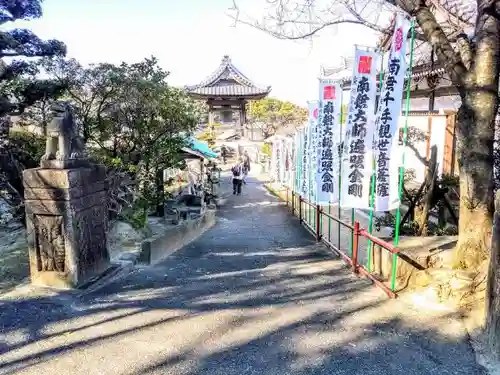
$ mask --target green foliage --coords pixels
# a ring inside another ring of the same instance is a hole
[[[193,103],[196,109],[196,110],[199,114],[200,123],[208,123],[208,118],[209,108],[206,102],[207,101],[198,100],[194,100]]]
[[[440,226],[429,219],[428,226],[428,236],[452,236],[458,234],[458,228],[452,225]],[[395,215],[388,212],[383,215],[375,218],[374,223],[374,228],[378,231],[383,227],[393,228],[392,235],[393,237],[395,233],[394,231],[395,225]],[[400,228],[400,236],[416,236],[420,227],[416,221],[411,221],[403,224]]]
[[[23,113],[25,109],[43,98],[59,96],[64,86],[52,80],[41,80],[36,78],[39,71],[36,61],[20,60],[14,60],[8,65],[4,62],[3,58],[45,57],[62,56],[66,55],[66,47],[62,42],[55,40],[43,41],[30,30],[14,28],[14,29],[0,31],[0,117],[10,114],[19,115]],[[0,24],[4,24],[17,21],[38,18],[42,16],[41,0],[27,0],[25,1],[4,1],[0,3]]]
[[[262,154],[267,155],[265,156],[271,157],[272,151],[271,145],[267,143],[264,143],[262,146],[261,150]]]
[[[265,98],[260,100],[248,103],[247,108],[248,120],[254,123],[262,129],[263,133],[266,138],[275,134],[277,130],[283,128],[291,126],[296,127],[301,126],[307,119],[307,109],[296,105],[292,103],[272,98]]]
[[[65,82],[68,88],[65,95],[66,99],[72,102],[75,109],[75,114],[92,157],[111,168],[117,168],[136,177],[138,198],[148,202],[150,207],[159,206],[164,196],[161,172],[168,168],[176,168],[183,165],[178,152],[185,144],[186,138],[198,124],[201,115],[200,106],[188,97],[183,90],[168,85],[167,80],[169,73],[160,67],[157,58],[151,57],[137,63],[116,65],[105,63],[84,67],[75,60],[43,60],[44,70],[59,82]]]
[[[438,181],[439,184],[446,187],[456,189],[458,192],[459,186],[459,176],[447,174],[443,174]]]
[[[127,208],[119,215],[119,219],[130,224],[134,229],[138,230],[142,230],[146,228],[150,202],[145,199],[140,199],[135,201],[132,206]]]
[[[15,218],[24,222],[24,205],[22,204],[24,197],[24,187],[22,179],[22,171],[27,168],[34,168],[39,166],[40,159],[45,150],[45,140],[41,137],[31,133],[22,131],[10,132],[6,153],[0,154],[0,195],[4,201],[10,205]]]
[[[39,166],[40,159],[45,151],[45,138],[27,131],[11,131],[9,139],[17,156],[17,160],[21,163],[24,168],[34,168]]]
[[[201,114],[206,113],[206,105],[192,100],[180,89],[168,85],[167,80],[169,73],[160,67],[156,58],[152,57],[134,64],[123,63],[119,65],[104,63],[84,67],[74,59],[63,59],[66,49],[62,43],[54,40],[42,41],[29,30],[0,31],[0,118],[5,115],[21,115],[19,125],[35,125],[44,130],[50,118],[49,108],[53,99],[61,96],[72,103],[75,111],[75,118],[85,141],[90,157],[108,166],[108,179],[114,177],[114,190],[110,192],[115,207],[123,207],[124,195],[130,195],[128,191],[121,191],[120,176],[130,177],[135,186],[126,215],[138,226],[142,226],[152,208],[160,206],[164,197],[162,171],[167,168],[183,167],[184,163],[180,158],[179,151],[186,143],[187,137],[199,122]],[[23,168],[37,166],[44,149],[44,140],[30,133],[14,133],[9,141],[9,153],[0,153],[0,192],[8,190],[8,196],[17,198],[17,205],[22,206],[23,189],[21,174]],[[21,19],[37,18],[41,16],[41,0],[14,1],[0,3],[0,24]],[[8,67],[1,57],[44,57],[37,61],[13,61]],[[7,135],[5,121],[0,123],[0,135]],[[43,73],[48,79],[37,80],[39,73]]]
[[[35,157],[36,152],[31,146],[30,142],[25,142],[27,136],[22,136],[10,141],[9,134],[10,126],[9,115],[21,116],[26,109],[42,100],[47,100],[58,97],[61,93],[65,86],[64,82],[56,82],[50,79],[39,79],[39,63],[31,58],[38,57],[44,57],[63,56],[67,52],[64,43],[54,40],[43,41],[30,30],[15,28],[5,29],[5,24],[21,20],[27,20],[42,17],[41,0],[11,1],[0,1],[0,25],[4,26],[0,32],[0,193],[2,198],[9,203],[17,215],[24,218],[22,172],[24,168],[39,165]],[[36,147],[35,141],[32,147]]]
[[[419,187],[410,188],[409,185],[415,179],[416,173],[414,169],[406,169],[404,176],[404,185],[405,187],[402,202],[409,208],[410,202],[416,200]],[[451,225],[446,223],[442,224],[438,224],[429,219],[427,223],[427,235],[432,236],[458,235],[458,229],[455,225]],[[403,223],[400,228],[400,235],[409,236],[415,236],[419,235],[419,225],[417,221],[411,219],[412,215],[408,222]],[[381,217],[375,218],[374,223],[376,229],[380,231],[380,227],[386,227],[395,228],[395,215],[388,212]],[[440,186],[458,189],[459,178],[457,176],[443,175],[437,182]],[[423,194],[417,200],[417,207],[422,205]],[[392,234],[394,236],[394,230]]]
[[[187,97],[182,90],[170,86],[165,82],[169,74],[160,67],[156,58],[152,57],[137,63],[116,65],[105,63],[95,65],[85,68],[75,60],[47,60],[43,62],[46,71],[59,81],[68,83],[67,98],[74,103],[75,114],[82,126],[82,133],[87,141],[96,142],[100,148],[108,150],[111,155],[129,154],[131,161],[137,153],[149,152],[151,144],[161,143],[163,138],[167,138],[180,132],[190,132],[197,124],[200,114],[199,109],[193,101]],[[104,145],[105,142],[111,146]]]

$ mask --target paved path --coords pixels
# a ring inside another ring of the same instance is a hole
[[[123,279],[118,280],[97,292],[81,296],[62,294],[47,298],[0,301],[0,374],[50,374],[93,375],[112,374],[213,375],[356,374],[363,375],[484,374],[477,366],[461,325],[447,316],[426,318],[404,305],[402,301],[390,301],[363,279],[353,277],[341,261],[325,255],[325,248],[313,242],[307,233],[276,199],[268,194],[260,183],[255,180],[245,186],[242,197],[230,197],[220,214],[217,225],[194,242],[155,266],[138,268]]]

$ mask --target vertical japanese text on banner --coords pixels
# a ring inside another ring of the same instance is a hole
[[[369,208],[369,197],[373,155],[372,143],[375,124],[375,104],[377,89],[376,79],[379,54],[376,52],[355,48],[355,62],[353,70],[351,93],[342,158],[342,186],[341,203],[342,207],[365,209]]]
[[[399,207],[399,170],[401,163],[399,149],[399,132],[398,121],[401,113],[404,85],[407,68],[406,58],[407,36],[410,26],[409,21],[402,16],[398,15],[395,26],[387,69],[379,103],[376,119],[376,130],[374,140],[374,146],[376,153],[376,182],[375,205],[376,211],[387,211]]]
[[[342,90],[340,85],[332,80],[326,79],[320,79],[319,88],[320,99],[319,104],[318,133],[319,139],[318,156],[318,172],[316,177],[317,191],[317,202],[321,204],[328,204],[338,201],[338,177],[340,165],[339,154],[340,138],[341,134],[340,127],[340,117],[342,94]]]

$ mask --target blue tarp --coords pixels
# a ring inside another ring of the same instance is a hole
[[[204,142],[190,136],[189,141],[189,147],[193,150],[201,153],[205,156],[209,158],[216,158],[217,154],[212,150],[211,150],[206,142]]]

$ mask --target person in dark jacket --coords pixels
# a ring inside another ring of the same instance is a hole
[[[224,164],[226,164],[226,160],[228,155],[228,151],[226,146],[224,145],[222,145],[221,148],[221,156]]]
[[[243,161],[241,158],[231,167],[232,177],[233,191],[233,195],[239,195],[241,194],[242,184],[244,176],[244,170]]]
[[[245,185],[246,183],[246,178],[250,170],[250,158],[247,150],[244,151],[243,160],[243,177],[242,181]]]

